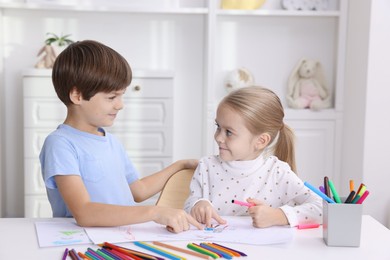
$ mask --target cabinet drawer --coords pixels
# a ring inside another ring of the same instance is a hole
[[[335,132],[334,134],[335,122],[331,121],[312,121],[292,120],[286,122],[289,126],[293,128],[296,136],[296,160],[298,176],[303,180],[315,184],[319,184],[323,183],[323,177],[327,176],[334,179],[334,162],[333,158],[334,152]]]
[[[146,129],[133,130],[131,131],[124,129],[111,129],[111,133],[115,135],[120,141],[123,145],[128,153],[130,157],[154,157],[158,156],[164,157],[168,157],[172,156],[173,151],[172,128],[150,128]]]
[[[110,132],[118,138],[123,145],[130,156],[133,157],[145,156],[152,157],[168,157],[172,155],[172,129],[168,127],[166,128],[151,128],[134,130],[130,131],[126,129],[110,129]],[[40,129],[24,129],[24,154],[26,158],[38,158],[40,152],[46,137],[54,130],[50,129],[38,128]]]
[[[172,98],[173,94],[173,78],[165,78],[161,77],[151,78],[138,78],[134,77],[132,81],[126,92],[125,96],[132,98]],[[32,97],[55,98],[62,104],[58,98],[55,92],[51,77],[48,76],[46,77],[24,76],[23,79],[24,93],[24,97]]]
[[[171,99],[147,99],[147,100],[125,97],[124,100],[124,108],[119,113],[112,127],[113,129],[123,127],[143,127],[141,126],[154,127],[170,126],[173,124],[172,101]],[[24,98],[24,123],[25,127],[46,127],[54,129],[61,123],[63,122],[66,116],[66,107],[56,98],[46,98]]]

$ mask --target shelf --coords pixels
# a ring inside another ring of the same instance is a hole
[[[160,8],[156,7],[134,7],[130,6],[110,5],[99,5],[101,6],[93,5],[83,4],[75,6],[76,5],[52,4],[44,4],[22,3],[1,3],[0,8],[7,9],[14,9],[37,10],[66,11],[89,12],[99,12],[126,13],[154,14],[208,14],[208,8],[198,7],[191,8],[187,7],[173,7],[175,8],[163,7]]]
[[[288,120],[311,120],[309,121],[318,120],[320,121],[325,120],[334,120],[342,117],[342,113],[338,111],[334,109],[325,109],[317,111],[315,111],[308,109],[297,109],[285,108],[285,119]]]
[[[340,16],[340,12],[338,11],[302,11],[280,10],[273,10],[275,9],[269,10],[262,9],[260,10],[219,10],[217,11],[217,15],[221,15],[227,16],[231,15],[240,16],[280,16],[285,17],[289,16],[294,17],[336,17]]]

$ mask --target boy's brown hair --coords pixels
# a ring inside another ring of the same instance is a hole
[[[55,90],[60,100],[67,106],[73,103],[69,97],[69,93],[75,88],[80,92],[84,100],[88,100],[96,94],[100,92],[108,93],[114,91],[121,90],[130,85],[132,78],[132,72],[129,64],[120,54],[111,48],[99,42],[90,40],[76,42],[71,44],[56,58],[52,72],[52,79]]]

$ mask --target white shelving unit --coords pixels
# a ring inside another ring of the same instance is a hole
[[[220,10],[220,0],[191,0],[159,1],[160,6],[140,5],[149,1],[129,1],[127,5],[80,4],[75,6],[65,5],[27,3],[9,0],[0,4],[0,16],[4,28],[21,27],[22,32],[15,32],[8,29],[2,32],[3,58],[8,70],[3,69],[5,90],[10,90],[9,99],[20,99],[20,91],[11,89],[16,85],[21,89],[21,81],[15,80],[20,77],[22,70],[33,66],[36,52],[40,47],[47,32],[70,34],[76,40],[89,38],[104,42],[118,51],[128,60],[132,67],[146,71],[167,70],[175,72],[173,94],[173,132],[172,159],[195,158],[216,152],[213,138],[215,111],[218,102],[225,94],[224,79],[230,71],[243,66],[253,73],[256,84],[271,88],[279,95],[286,109],[286,123],[295,129],[297,137],[297,153],[298,173],[303,179],[319,185],[325,175],[330,176],[337,186],[340,173],[341,139],[343,119],[344,68],[345,60],[346,28],[348,0],[329,0],[329,9],[324,11],[300,11],[282,10],[280,0],[267,0],[259,10]],[[298,60],[303,57],[318,59],[323,65],[328,83],[332,91],[333,107],[322,111],[296,110],[287,108],[285,97],[288,76]],[[5,118],[5,134],[24,122],[11,122],[9,127]],[[10,164],[7,169],[18,169],[17,163],[4,159]],[[16,148],[15,154],[22,149],[20,144]],[[17,183],[19,177],[13,177]]]

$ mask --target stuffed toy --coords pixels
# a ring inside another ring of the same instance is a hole
[[[35,68],[42,69],[49,69],[53,67],[55,59],[56,59],[57,55],[52,45],[44,45],[40,50],[38,54],[38,57],[40,57],[40,60],[36,63]]]
[[[237,69],[230,72],[227,76],[225,80],[225,86],[227,91],[229,92],[235,89],[252,85],[254,84],[254,78],[252,74],[248,69],[242,67]]]
[[[287,101],[290,108],[301,109],[309,108],[313,110],[318,110],[331,107],[330,94],[325,79],[321,63],[314,60],[304,58],[300,60],[292,72],[288,80]]]

